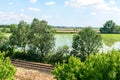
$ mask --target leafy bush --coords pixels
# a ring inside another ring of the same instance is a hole
[[[111,51],[113,52],[108,52],[107,54],[101,53],[103,54],[99,54],[93,55],[92,54],[83,62],[81,62],[80,59],[79,59],[75,57],[71,57],[66,65],[65,63],[62,64],[58,63],[53,71],[53,73],[55,76],[57,80],[120,80],[120,52],[116,51]]]
[[[59,64],[61,63],[56,64],[56,66],[53,71],[53,73],[55,76],[57,80],[81,80],[80,77],[80,72],[82,68],[83,63],[81,62],[79,58],[74,57],[70,57],[67,64],[63,63],[64,64]],[[81,72],[81,73],[82,73],[83,72]]]
[[[69,57],[70,57],[69,52],[69,47],[65,45],[61,47],[59,47],[56,51],[56,52],[51,53],[53,54],[49,54],[50,56],[49,55],[49,59],[48,63],[55,64],[57,62],[64,63],[62,62],[67,62]]]
[[[0,80],[14,80],[14,76],[16,72],[16,71],[15,67],[11,64],[10,60],[7,56],[7,58],[4,58],[4,54],[2,53],[0,53]]]

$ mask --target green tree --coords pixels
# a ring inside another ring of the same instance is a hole
[[[100,28],[100,32],[103,33],[114,33],[114,30],[116,26],[115,22],[112,21],[114,20],[108,20],[110,21],[106,21],[102,28]]]
[[[56,65],[53,71],[52,71],[55,76],[56,79],[59,80],[120,80],[120,63],[119,65],[120,61],[120,52],[116,51],[110,51],[112,52],[108,52],[106,55],[106,53],[96,54],[95,55],[91,54],[84,62],[81,62],[79,58],[74,57],[70,57],[68,61],[68,63],[67,63],[59,64],[61,63],[56,64]]]
[[[78,34],[73,37],[73,41],[72,45],[73,51],[71,53],[74,55],[79,57],[83,60],[92,53],[94,54],[97,53],[102,46],[102,39],[100,35],[89,27],[82,29]]]
[[[10,26],[10,31],[12,34],[15,30],[16,32],[17,27],[17,26],[18,25],[12,24]]]
[[[12,35],[10,37],[10,43],[11,45],[23,48],[24,54],[25,52],[25,48],[29,40],[28,41],[28,36],[30,31],[30,27],[26,22],[22,21],[19,22],[21,23],[19,23],[17,28],[12,31]]]
[[[53,49],[54,45],[54,36],[52,32],[52,27],[51,26],[47,24],[47,22],[43,20],[39,21],[38,19],[34,18],[31,25],[31,32],[29,37],[30,39],[30,45],[31,49],[34,54],[37,54],[37,58],[41,61],[43,62],[47,59],[45,58],[46,54],[48,54]]]
[[[0,53],[0,80],[14,80],[14,76],[16,72],[16,69],[15,68],[11,63],[10,59],[7,57],[8,58],[4,58],[4,53]]]
[[[114,30],[114,34],[115,33],[119,34],[120,32],[120,26],[118,25],[117,24]]]

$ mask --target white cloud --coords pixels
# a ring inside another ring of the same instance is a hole
[[[68,5],[69,3],[69,1],[65,1],[65,5]]]
[[[112,5],[116,3],[116,2],[112,0],[111,0],[108,2],[107,2],[104,0],[67,0],[69,1],[65,1],[65,5],[69,5],[77,8],[85,7],[94,9],[98,10],[107,11],[120,11],[120,9],[114,5]]]
[[[13,2],[9,2],[8,5],[13,5]]]
[[[49,1],[51,2],[47,2],[46,5],[50,6],[51,5],[55,5],[56,3],[57,2]]]
[[[39,12],[41,10],[38,8],[31,7],[29,8],[28,9],[28,10],[36,12]]]
[[[0,21],[11,22],[9,21],[19,22],[20,20],[24,20],[28,22],[32,21],[33,17],[23,14],[16,14],[12,12],[6,12],[8,13],[4,12],[0,12]]]
[[[52,17],[50,16],[42,16],[43,21],[44,20],[46,20]]]
[[[36,0],[30,0],[31,3],[36,3],[38,1]]]
[[[89,13],[92,15],[96,15],[98,13],[94,12]]]
[[[109,4],[113,4],[113,5],[117,3],[113,0],[110,0]]]

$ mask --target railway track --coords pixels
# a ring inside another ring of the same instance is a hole
[[[36,70],[43,71],[51,72],[52,69],[53,71],[54,65],[46,64],[41,63],[31,62],[21,60],[11,59],[12,64],[17,67],[21,67],[24,68]]]

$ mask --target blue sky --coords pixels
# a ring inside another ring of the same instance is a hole
[[[115,24],[120,24],[120,0],[0,0],[0,24],[15,24],[19,23],[20,20],[23,20],[29,23],[31,23],[33,18],[35,17],[41,20],[43,19],[47,21],[48,23],[48,24],[56,26],[79,26],[83,27],[88,26],[96,27],[100,27],[106,22],[104,21],[111,20],[112,20],[117,23]]]

